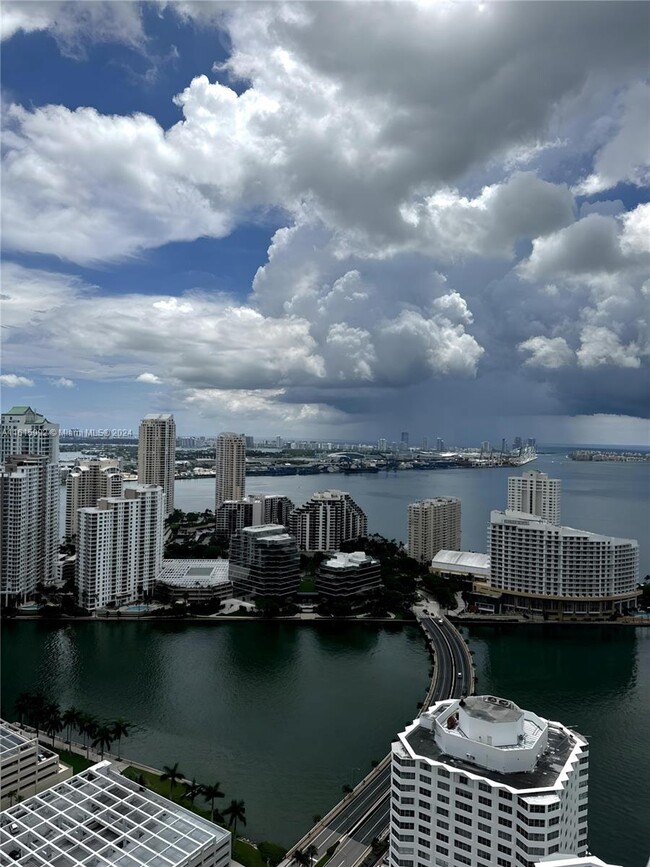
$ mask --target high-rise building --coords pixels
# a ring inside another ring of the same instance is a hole
[[[0,859],[3,864],[23,864],[32,867],[86,867],[112,864],[126,867],[161,866],[172,867],[230,867],[231,835],[229,831],[124,776],[109,761],[104,760],[68,779],[5,810],[2,815],[2,840],[0,844]]]
[[[501,452],[503,455],[507,454],[508,450],[508,444],[506,438],[504,437],[501,442]]]
[[[485,454],[487,454],[491,453],[492,449],[491,444],[489,441],[483,441],[481,444],[481,452]]]
[[[59,464],[49,462],[47,456],[23,455],[8,457],[0,469],[0,592],[4,606],[16,601],[23,601],[35,592],[37,583],[52,584],[57,580],[59,537]]]
[[[366,594],[381,589],[381,569],[379,561],[370,557],[361,551],[350,553],[337,553],[333,556],[324,560],[319,566],[315,582],[317,593],[335,598],[342,598]]]
[[[561,479],[552,479],[545,473],[535,470],[524,472],[522,476],[513,476],[508,478],[508,488],[507,509],[532,514],[543,518],[550,523],[560,524]]]
[[[527,446],[531,448],[536,448],[536,438],[532,437],[528,437],[530,438],[527,438]]]
[[[123,477],[120,458],[92,458],[78,461],[76,465],[72,467],[66,479],[66,517],[65,536],[70,537],[76,535],[78,527],[78,509],[95,506],[98,500],[105,497],[121,497],[123,493]]]
[[[430,562],[440,550],[460,550],[461,534],[461,504],[459,498],[449,497],[437,497],[410,504],[408,508],[408,555],[422,562]]]
[[[7,412],[2,414],[0,424],[0,464],[4,463],[7,458],[18,455],[33,455],[46,458],[49,463],[58,463],[59,457],[59,425],[48,421],[43,415],[26,406],[14,406]]]
[[[443,439],[439,437],[438,437],[436,441],[436,450],[439,452],[444,452],[445,450],[445,444]]]
[[[367,518],[365,514],[348,493],[336,490],[328,490],[314,493],[309,501],[294,510],[289,517],[289,531],[297,538],[299,550],[335,552],[339,550],[341,543],[367,535]]]
[[[78,514],[76,581],[78,601],[81,606],[91,610],[111,604],[120,605],[139,599],[151,592],[162,570],[165,507],[164,492],[160,486],[140,485],[125,489],[123,498],[101,498],[95,507],[81,508]]]
[[[254,449],[255,444],[253,436],[245,436],[245,443],[246,449]]]
[[[138,463],[138,484],[143,485],[155,485],[163,488],[165,499],[165,511],[168,516],[174,509],[175,450],[176,446],[176,428],[173,415],[169,413],[152,413],[146,415],[141,422],[139,430]]]
[[[386,438],[379,438],[378,442],[377,443],[377,447],[378,451],[382,452],[386,452],[387,448],[387,442]]]
[[[226,500],[216,509],[216,534],[221,537],[229,537],[238,530],[248,526],[257,526],[265,524],[287,525],[290,513],[294,510],[294,503],[286,496],[252,494],[240,500]]]
[[[501,592],[505,609],[530,609],[541,612],[548,611],[557,614],[590,613],[599,614],[635,606],[638,595],[639,563],[639,549],[637,540],[609,537],[551,523],[531,514],[507,510],[491,512],[488,540],[488,551],[490,558],[490,588]]]
[[[424,436],[422,440],[422,449],[424,450],[428,450],[429,446],[428,437]]]
[[[300,584],[300,559],[295,538],[287,533],[285,526],[275,525],[263,525],[255,527],[247,527],[238,531],[231,537],[229,553],[229,578],[233,585],[235,595],[242,594],[257,596],[288,596],[297,592]]]
[[[218,509],[226,500],[240,500],[244,498],[245,492],[245,461],[246,445],[244,436],[230,432],[224,432],[217,437],[216,446],[216,486],[215,509]]]
[[[401,431],[401,438],[400,440],[402,449],[409,449],[409,431]]]
[[[522,445],[522,439],[520,436],[516,436],[513,441],[513,450],[516,450],[521,449]]]
[[[393,867],[533,867],[540,858],[560,852],[587,854],[588,744],[584,737],[558,722],[549,721],[505,699],[484,695],[436,702],[400,734],[392,746],[392,784],[389,863]]]

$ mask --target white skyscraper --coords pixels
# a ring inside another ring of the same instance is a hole
[[[164,495],[161,486],[139,485],[134,488],[127,488],[122,498],[101,498],[94,507],[80,509],[77,542],[76,584],[79,605],[91,610],[112,603],[120,605],[141,598],[151,591],[162,570],[164,535]]]
[[[242,500],[245,495],[245,459],[246,449],[245,436],[230,432],[224,432],[217,437],[216,446],[216,478],[215,509],[219,508],[226,500]]]
[[[400,733],[392,748],[392,774],[390,828],[390,866],[400,867],[533,867],[540,858],[557,853],[587,853],[588,745],[585,738],[560,723],[547,720],[504,699],[488,696],[476,696],[438,702]]]
[[[47,458],[49,463],[58,463],[59,457],[59,425],[48,421],[43,415],[26,406],[14,406],[7,413],[2,413],[0,425],[0,465],[10,456],[28,454]]]
[[[0,545],[0,590],[4,604],[26,598],[34,593],[37,583],[51,584],[56,580],[59,542],[59,425],[50,422],[41,414],[26,406],[15,406],[2,415],[0,423],[0,531],[2,535]]]
[[[538,516],[554,524],[560,524],[560,512],[561,480],[549,478],[547,474],[536,470],[525,471],[521,477],[508,477],[508,495],[507,508],[510,510],[528,513]]]
[[[342,542],[367,536],[367,518],[365,514],[348,493],[336,490],[328,490],[314,493],[309,501],[294,510],[289,517],[289,530],[297,538],[299,550],[337,552]]]
[[[439,497],[410,504],[408,508],[408,554],[421,562],[430,562],[440,550],[459,550],[461,542],[461,502],[457,497]]]
[[[78,512],[79,508],[94,507],[100,498],[109,497],[121,497],[123,493],[123,475],[121,469],[121,458],[93,458],[85,460],[80,460],[70,471],[66,479],[66,517],[65,536],[76,536],[78,525]]]
[[[141,422],[139,430],[138,463],[138,481],[140,485],[158,485],[164,489],[166,514],[170,514],[174,508],[174,495],[176,428],[173,415],[169,413],[152,413],[145,416]]]
[[[56,580],[59,542],[59,464],[49,462],[46,456],[19,455],[6,459],[0,470],[0,590],[4,606],[13,601],[23,601],[35,592],[37,583],[52,584]]]
[[[638,594],[637,587],[639,575],[639,549],[637,540],[616,538],[558,525],[531,514],[507,510],[491,512],[488,540],[488,551],[490,558],[490,587],[501,592],[503,602],[507,607],[575,614],[600,613],[634,606]]]

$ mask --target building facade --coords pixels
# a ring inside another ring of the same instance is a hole
[[[2,816],[3,833],[0,849],[2,863],[45,865],[52,867],[83,867],[102,864],[147,865],[164,865],[168,867],[230,867],[231,837],[230,832],[120,774],[109,761],[102,761],[69,779],[6,810]]]
[[[152,485],[159,486],[164,490],[166,516],[174,510],[175,453],[176,445],[176,427],[173,415],[169,413],[153,413],[145,416],[140,423],[138,451],[138,484],[143,485]]]
[[[27,406],[14,406],[7,412],[2,414],[0,422],[0,464],[4,463],[8,457],[19,455],[32,455],[46,458],[48,462],[58,464],[59,456],[59,425],[49,421],[41,414]]]
[[[507,509],[535,515],[544,519],[550,523],[560,524],[561,480],[549,478],[547,474],[536,470],[523,472],[522,476],[508,478],[508,488]]]
[[[336,490],[328,490],[314,493],[309,501],[294,510],[289,517],[289,531],[297,538],[299,550],[337,552],[343,542],[367,536],[367,518],[365,514],[348,493]]]
[[[35,592],[37,584],[55,584],[58,572],[59,530],[59,464],[49,462],[46,456],[19,455],[6,459],[0,470],[0,590],[3,605],[25,600]]]
[[[215,516],[217,536],[228,538],[236,531],[248,526],[259,526],[265,524],[278,524],[287,527],[289,516],[294,508],[294,504],[288,497],[276,495],[265,495],[253,494],[238,500],[225,500],[216,510]]]
[[[588,747],[586,739],[560,723],[549,721],[508,701],[491,696],[476,696],[437,702],[397,736],[398,740],[392,745],[390,833],[390,867],[533,867],[542,857],[569,851],[578,855],[587,853]]]
[[[78,525],[78,512],[79,508],[94,507],[100,498],[113,497],[123,497],[123,475],[121,469],[121,458],[92,458],[87,460],[80,460],[75,466],[71,468],[66,479],[66,517],[65,536],[70,537],[77,535]]]
[[[96,507],[79,509],[79,527],[77,539],[76,584],[79,605],[91,611],[109,605],[120,605],[138,600],[152,591],[162,569],[165,502],[162,487],[148,484],[126,489],[122,498],[101,498]]]
[[[231,537],[229,555],[229,578],[233,585],[235,595],[241,594],[255,596],[289,596],[297,593],[300,582],[300,558],[295,538],[287,533],[285,526],[273,525],[264,525],[256,527],[249,527],[239,530]]]
[[[0,809],[4,810],[18,801],[37,793],[71,776],[72,769],[60,761],[58,754],[40,745],[36,737],[0,719]]]
[[[567,613],[602,613],[634,607],[638,596],[639,566],[638,541],[616,538],[553,524],[531,514],[506,510],[492,512],[488,538],[490,565],[489,589],[506,595],[510,601],[506,606],[528,608],[532,604],[534,610]]]
[[[338,552],[332,557],[323,560],[318,569],[315,583],[317,592],[322,595],[341,598],[368,594],[381,588],[381,571],[380,562],[362,552],[344,553]]]
[[[410,504],[408,508],[408,555],[421,562],[430,562],[440,550],[460,550],[461,538],[461,504],[459,498],[449,497],[437,497]]]
[[[228,432],[223,432],[216,439],[216,468],[215,512],[225,501],[243,500],[245,494],[246,443],[244,435]]]

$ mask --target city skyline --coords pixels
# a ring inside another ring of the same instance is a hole
[[[647,344],[643,288],[647,265],[647,4],[413,4],[350,4],[343,19],[330,4],[269,4],[250,17],[244,4],[48,3],[4,3],[2,72],[7,134],[3,167],[4,405],[36,405],[64,427],[134,429],[145,413],[173,412],[179,428],[212,435],[229,429],[353,440],[385,436],[396,418],[418,445],[424,436],[459,442],[531,430],[541,442],[646,445]]]

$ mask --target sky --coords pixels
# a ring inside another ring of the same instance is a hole
[[[272,2],[7,2],[2,3],[2,407],[28,403],[66,428],[135,430],[146,412],[172,411],[183,435],[235,430],[261,437],[397,440],[405,429],[415,444],[425,437],[463,444],[519,435],[543,442],[649,444],[650,109],[647,56],[650,4],[633,2]]]

